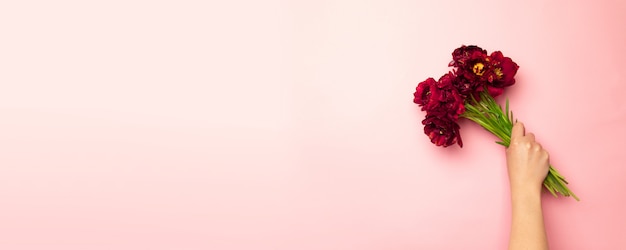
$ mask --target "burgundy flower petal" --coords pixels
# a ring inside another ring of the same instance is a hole
[[[448,66],[452,66],[461,68],[467,66],[471,60],[478,58],[485,57],[487,56],[487,51],[477,46],[473,45],[467,46],[462,44],[462,46],[454,50],[452,54],[453,59]]]
[[[449,72],[441,77],[437,82],[435,88],[431,88],[431,94],[429,100],[425,105],[425,109],[429,114],[440,117],[447,117],[455,122],[458,118],[465,110],[464,103],[464,98],[459,93],[454,84],[456,77],[453,73]]]
[[[430,139],[432,143],[438,146],[448,147],[454,144],[459,144],[460,147],[462,147],[462,142],[459,131],[460,129],[459,125],[453,120],[430,115],[427,115],[425,119],[421,122],[424,126],[424,132]]]
[[[424,81],[419,83],[414,94],[414,103],[418,104],[423,109],[421,110],[425,110],[424,105],[429,101],[431,94],[431,88],[435,88],[436,82],[433,78],[429,78]]]
[[[503,93],[503,89],[514,84],[515,82],[515,76],[519,67],[512,59],[508,57],[504,57],[500,51],[494,51],[489,57],[488,74],[486,74],[487,79],[486,83],[489,91],[494,97],[499,95]]]

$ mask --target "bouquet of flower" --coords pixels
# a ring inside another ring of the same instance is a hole
[[[419,83],[414,94],[414,102],[420,106],[422,111],[426,111],[426,115],[422,123],[424,127],[424,132],[434,145],[446,147],[456,144],[462,147],[462,142],[457,121],[461,118],[465,118],[475,122],[499,138],[498,144],[508,147],[510,142],[511,131],[514,124],[513,112],[509,110],[508,99],[504,111],[494,98],[502,94],[505,88],[515,84],[515,75],[519,67],[511,58],[505,57],[499,50],[488,55],[487,51],[477,46],[467,46],[463,45],[452,52],[452,61],[447,65],[453,67],[452,71],[445,74],[437,80],[429,78]],[[578,200],[575,194],[568,189],[566,179],[551,166],[544,182],[544,187],[555,196],[559,193],[564,196],[571,196]]]

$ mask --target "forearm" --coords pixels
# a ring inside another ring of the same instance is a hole
[[[511,193],[512,205],[512,217],[511,232],[509,246],[509,250],[528,249],[548,249],[548,246],[546,234],[544,226],[541,202],[541,187],[537,188],[520,188],[512,187]]]

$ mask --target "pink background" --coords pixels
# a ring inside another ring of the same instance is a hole
[[[470,122],[461,123],[465,148],[438,148],[430,144],[419,123],[424,115],[411,100],[417,82],[446,73],[451,51],[462,44],[477,44],[490,51],[501,50],[521,65],[517,84],[506,93],[517,116],[550,152],[554,164],[571,182],[570,188],[583,200],[544,198],[545,219],[552,249],[626,249],[626,208],[624,154],[626,143],[625,65],[626,49],[626,3],[619,1],[409,1],[394,0],[270,1],[31,1],[0,2],[0,249],[216,249],[299,249],[504,249],[508,240],[510,213],[508,183],[502,147],[492,142],[496,139]]]

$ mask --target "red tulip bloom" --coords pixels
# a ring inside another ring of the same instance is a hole
[[[436,83],[436,87],[431,90],[432,92],[429,101],[425,107],[426,111],[430,114],[440,117],[446,116],[455,121],[458,119],[459,115],[465,111],[464,104],[464,98],[459,93],[454,84],[456,77],[453,73],[447,73],[440,78]]]
[[[492,96],[497,96],[503,93],[505,87],[512,86],[515,82],[515,76],[519,67],[512,59],[508,57],[504,57],[500,51],[494,51],[489,57],[488,73],[485,74],[487,89]]]
[[[419,83],[414,94],[414,103],[418,104],[418,105],[423,108],[421,110],[423,111],[427,109],[423,106],[428,103],[432,92],[432,89],[435,88],[436,82],[433,78],[429,78],[424,81]]]
[[[446,118],[436,117],[438,116],[427,115],[425,119],[421,122],[424,126],[424,132],[430,139],[432,143],[438,146],[448,147],[456,143],[462,148],[462,142],[459,131],[460,127],[456,122],[450,119]]]

